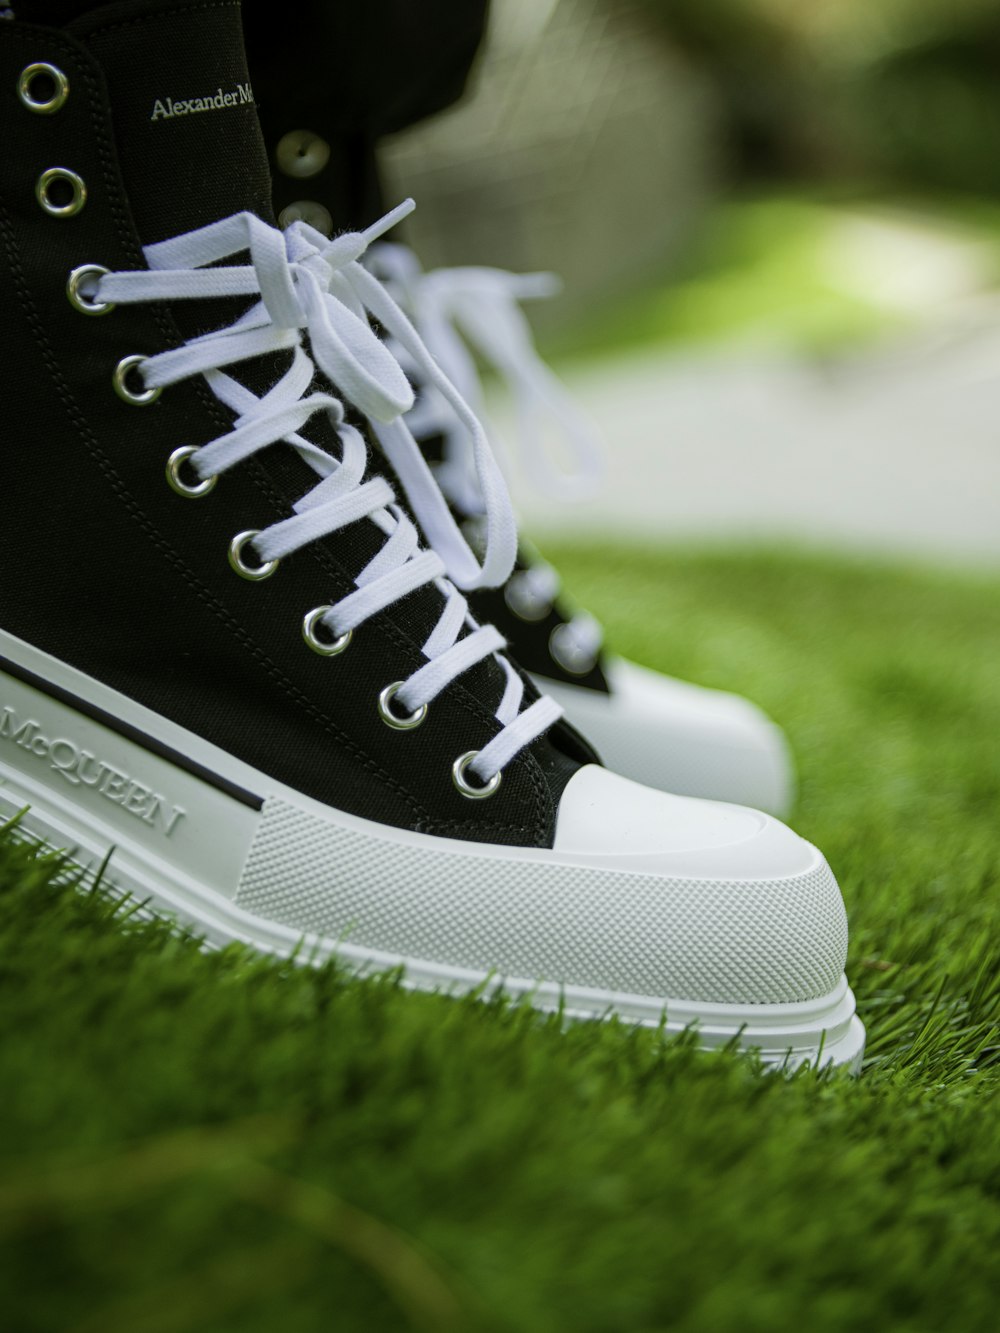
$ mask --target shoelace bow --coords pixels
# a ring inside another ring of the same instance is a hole
[[[579,411],[568,391],[539,355],[519,302],[553,296],[560,286],[552,273],[517,274],[481,266],[425,271],[407,246],[381,241],[368,251],[365,265],[386,284],[411,315],[423,343],[478,417],[484,418],[482,388],[476,355],[505,382],[514,400],[518,426],[515,434],[522,466],[539,491],[561,500],[577,500],[592,494],[604,470],[604,450],[591,425]],[[435,472],[442,492],[460,512],[474,519],[485,512],[484,497],[470,459],[467,433],[446,399],[428,382],[405,348],[392,348],[419,390],[419,400],[405,418],[416,440],[442,436],[445,456]],[[535,561],[516,575],[519,594],[538,606],[552,608],[561,588],[557,573],[544,562]],[[600,652],[604,633],[591,615],[580,612],[565,623],[564,649],[593,664]],[[562,468],[547,448],[549,422],[565,445],[570,467]]]
[[[455,581],[469,588],[504,582],[516,552],[516,529],[507,490],[478,419],[445,376],[385,288],[358,263],[368,245],[413,208],[409,200],[366,231],[342,235],[332,242],[300,223],[284,234],[250,213],[241,213],[144,249],[148,270],[105,274],[94,284],[93,299],[118,304],[244,296],[260,297],[235,323],[148,358],[141,369],[147,388],[163,388],[200,374],[235,417],[231,430],[193,453],[189,463],[202,481],[214,478],[281,440],[293,447],[321,480],[294,505],[294,515],[258,533],[250,544],[263,562],[278,560],[357,521],[370,518],[387,537],[379,552],[356,577],[356,589],[330,608],[320,622],[337,639],[417,589],[433,582],[445,599],[442,614],[422,649],[426,661],[395,692],[399,705],[412,714],[431,702],[461,674],[505,647],[503,638],[493,626],[477,626]],[[401,366],[368,322],[371,314],[426,375],[468,430],[485,500],[488,527],[487,548],[481,565],[462,535],[402,415],[413,405],[413,392]],[[502,729],[467,766],[480,781],[488,784],[518,752],[546,731],[562,715],[559,705],[544,697],[520,712],[525,686],[508,661],[498,656],[507,683],[495,715]],[[309,392],[316,367],[301,343],[304,330],[316,364],[351,404],[372,420],[409,501],[435,548],[423,551],[416,527],[396,503],[391,485],[381,476],[364,481],[368,453],[362,435],[344,420],[344,403],[330,392]],[[294,353],[288,371],[260,398],[223,369],[282,349]],[[343,447],[340,460],[297,433],[321,411],[329,417]],[[248,250],[249,265],[220,263]]]

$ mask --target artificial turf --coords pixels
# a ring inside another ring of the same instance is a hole
[[[332,967],[299,970],[233,949],[212,955],[79,886],[60,861],[0,836],[0,1328],[6,1333],[142,1333],[445,1329],[586,1333],[757,1330],[996,1330],[1000,1282],[1000,580],[778,554],[682,554],[577,549],[559,553],[571,585],[604,621],[616,646],[650,665],[750,693],[788,727],[803,778],[793,825],[824,848],[841,881],[852,921],[850,973],[870,1039],[863,1078],[762,1075],[748,1058],[698,1054],[690,1044],[606,1023],[567,1030],[524,1009],[403,993],[392,979],[352,982]]]

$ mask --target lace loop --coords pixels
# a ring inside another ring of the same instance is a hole
[[[365,411],[431,545],[443,558],[449,577],[463,590],[500,586],[512,571],[517,547],[516,525],[507,487],[479,418],[436,361],[405,314],[382,284],[355,258],[364,238],[382,233],[392,214],[367,232],[338,237],[332,242],[302,221],[292,225],[286,233],[289,257],[294,267],[325,286],[325,296],[334,309],[370,315],[385,329],[394,353],[394,369],[406,383],[406,404],[389,413],[355,397],[356,386],[336,374],[323,360],[330,350],[331,307],[324,314],[317,307],[308,328],[315,357],[348,398]],[[422,383],[430,384],[447,406],[470,454],[482,502],[487,534],[481,563],[461,532],[402,414],[413,406],[413,395],[396,350],[401,348],[408,363],[417,367]],[[366,368],[362,357],[355,357],[353,365],[364,376]]]
[[[475,412],[482,416],[482,389],[474,352],[507,384],[516,404],[521,465],[539,490],[562,500],[577,500],[593,492],[604,470],[604,450],[589,422],[582,416],[563,384],[539,356],[519,301],[549,297],[559,290],[558,278],[544,273],[519,275],[482,266],[424,271],[413,252],[400,244],[380,242],[367,255],[367,266],[393,290],[411,315],[427,348]],[[434,473],[441,491],[462,516],[477,520],[487,507],[482,488],[471,465],[466,429],[417,362],[402,345],[393,348],[420,391],[418,401],[407,417],[408,427],[419,441],[438,435],[444,440],[444,458]],[[542,620],[549,614],[559,591],[559,579],[550,566],[535,560],[506,583],[505,595],[512,610],[524,620]],[[575,661],[597,663],[603,640],[602,629],[592,617],[581,612],[567,622],[565,638]],[[546,421],[552,422],[569,455],[570,467],[561,468],[546,447]],[[564,667],[565,647],[562,655],[552,655]]]
[[[520,306],[521,301],[543,299],[557,294],[561,285],[553,273],[516,274],[488,267],[460,267],[424,272],[414,254],[405,246],[381,241],[367,256],[370,269],[401,295],[427,348],[476,413],[482,413],[481,385],[473,353],[503,379],[514,399],[518,420],[517,438],[521,464],[538,489],[558,500],[577,500],[594,494],[605,469],[604,448],[595,431],[558,378],[537,353],[529,324]],[[456,421],[438,395],[419,384],[425,398],[413,428],[418,439],[437,433],[445,437],[445,490],[450,484],[463,492],[454,498],[468,512],[475,512],[475,500],[469,497],[468,451]],[[568,458],[568,466],[562,467],[548,446],[549,423]]]

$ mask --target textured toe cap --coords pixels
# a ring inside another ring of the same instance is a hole
[[[561,804],[555,851],[605,868],[616,881],[617,930],[618,975],[647,989],[658,984],[677,997],[728,1003],[780,1003],[810,999],[829,993],[840,979],[846,958],[847,922],[840,891],[832,872],[818,850],[771,816],[736,806],[673,796],[641,786],[593,765],[580,770],[568,785]]]

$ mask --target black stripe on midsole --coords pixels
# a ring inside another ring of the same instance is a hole
[[[119,718],[0,654],[0,670],[60,702],[69,706],[148,751],[196,777],[244,805],[258,811],[262,809],[264,802],[263,798],[251,792]]]

